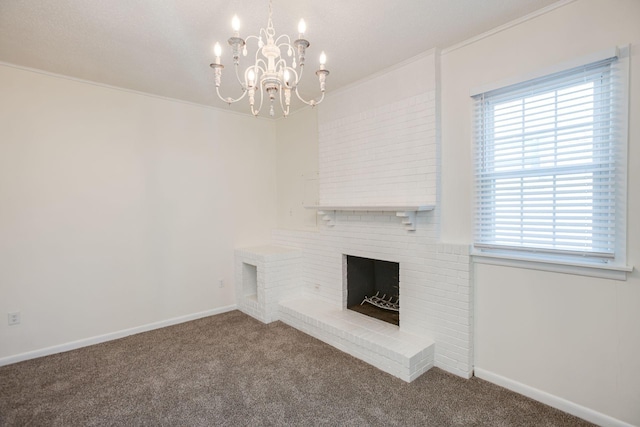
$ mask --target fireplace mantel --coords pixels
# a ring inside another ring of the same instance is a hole
[[[316,209],[318,213],[327,224],[329,226],[335,226],[335,211],[356,211],[379,212],[396,212],[396,216],[403,218],[402,223],[408,231],[412,231],[416,229],[416,216],[417,212],[431,211],[436,208],[434,204],[426,204],[422,205],[373,205],[351,206],[320,205],[314,206],[304,206],[308,209]]]

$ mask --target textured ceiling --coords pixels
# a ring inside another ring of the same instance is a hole
[[[268,0],[118,0],[98,1],[76,0],[0,0],[0,61],[120,87],[222,108],[229,108],[215,97],[212,71],[208,64],[213,62],[212,45],[217,40],[226,48],[221,60],[226,65],[222,88],[225,96],[237,96],[240,92],[232,72],[230,53],[226,41],[231,34],[230,21],[234,13],[241,17],[241,36],[253,34],[266,25]],[[320,51],[324,50],[328,56],[327,67],[331,72],[326,86],[329,92],[435,47],[444,48],[479,34],[551,4],[557,0],[286,0],[274,0],[273,19],[277,34],[297,35],[297,22],[304,16],[308,29],[306,35],[311,44],[307,57],[306,85],[301,86],[307,95],[315,95],[318,81],[311,71],[315,71]],[[246,102],[242,103],[235,111],[247,112]]]

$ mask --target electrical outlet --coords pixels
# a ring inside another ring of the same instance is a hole
[[[8,325],[11,326],[15,325],[20,324],[20,312],[11,312],[9,313],[8,314]]]
[[[225,280],[221,279],[219,281],[219,288],[224,288],[224,281]]]

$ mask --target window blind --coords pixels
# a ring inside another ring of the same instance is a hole
[[[616,57],[474,96],[475,170],[475,247],[487,251],[521,251],[557,255],[588,257],[605,260],[615,258],[616,238],[616,167],[620,120],[617,114],[616,101],[619,96],[619,86],[615,65]]]

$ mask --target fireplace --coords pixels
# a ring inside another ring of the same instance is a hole
[[[399,263],[381,260],[345,255],[346,259],[347,303],[347,308],[377,319],[399,326]]]

